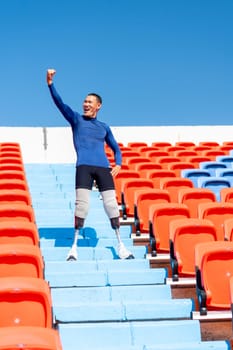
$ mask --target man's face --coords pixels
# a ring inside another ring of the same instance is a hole
[[[83,103],[83,113],[85,117],[91,118],[95,118],[98,112],[101,107],[101,103],[99,102],[98,101],[96,97],[91,95],[87,95]]]

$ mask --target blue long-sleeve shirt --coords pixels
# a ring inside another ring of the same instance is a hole
[[[107,124],[101,122],[95,118],[88,118],[71,109],[68,105],[64,104],[61,98],[57,92],[53,83],[49,87],[50,92],[55,104],[65,118],[71,125],[73,136],[73,141],[77,156],[76,166],[85,165],[105,167],[109,167],[110,165],[106,155],[104,146],[106,142],[113,151],[114,152],[115,162],[117,165],[121,165],[122,161],[121,151],[117,142],[114,137],[110,128]]]

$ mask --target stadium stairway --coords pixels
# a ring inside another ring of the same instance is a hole
[[[66,256],[73,242],[74,178],[74,169],[73,165],[53,164],[25,164],[25,168],[40,237],[40,246],[45,262],[45,279],[50,283],[53,305],[54,321],[60,332],[63,350],[106,350],[110,350],[201,349],[223,350],[230,349],[228,342],[220,340],[208,341],[202,341],[199,321],[191,319],[194,304],[192,299],[172,299],[171,287],[166,284],[167,270],[162,267],[152,269],[149,262],[146,258],[147,250],[146,246],[134,246],[130,237],[131,227],[126,225],[121,228],[121,236],[126,246],[133,252],[135,259],[131,260],[120,260],[117,255],[115,235],[105,214],[98,191],[91,191],[91,206],[87,220],[78,240],[78,260],[66,262]]]

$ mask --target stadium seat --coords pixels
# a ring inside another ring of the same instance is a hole
[[[230,188],[231,186],[231,182],[226,178],[220,177],[216,177],[212,176],[210,177],[206,177],[208,178],[202,177],[198,178],[198,187],[205,188],[209,189],[214,192],[217,201],[220,201],[221,199],[221,190],[224,188]]]
[[[27,277],[44,278],[44,264],[41,252],[40,247],[35,245],[21,244],[17,244],[1,244],[0,249],[0,281],[2,277],[18,276],[21,277]]]
[[[51,329],[42,327],[21,326],[19,327],[0,327],[0,350],[14,350],[18,349],[23,350],[61,350],[63,349],[59,333],[59,331],[55,329]]]
[[[152,180],[155,188],[160,188],[160,180],[163,178],[174,178],[176,177],[176,173],[174,171],[170,170],[163,169],[161,169],[156,170],[148,170],[147,177]]]
[[[213,241],[215,242],[196,243],[195,250],[196,285],[197,297],[199,305],[199,310],[201,315],[206,315],[208,311],[230,309],[230,287],[229,280],[233,273],[233,242],[219,241]]]
[[[154,160],[158,163],[161,164],[163,169],[168,169],[168,164],[174,163],[181,162],[180,158],[179,157],[171,156],[160,156],[162,157],[158,157]]]
[[[233,216],[232,218],[224,220],[223,226],[224,234],[224,239],[227,241],[233,241]]]
[[[215,169],[221,169],[223,170],[228,168],[228,167],[227,163],[211,160],[212,161],[201,162],[200,165],[200,169],[202,169],[210,171],[212,176],[214,176],[216,175],[215,171],[217,170]]]
[[[0,285],[0,307],[1,311],[0,316],[0,327],[11,327],[28,326],[52,328],[53,324],[52,309],[52,303],[49,284],[44,279],[29,277],[2,277]]]
[[[143,142],[137,141],[139,142],[134,141],[136,142],[128,142],[127,146],[135,150],[138,150],[138,148],[143,147],[144,147],[148,146],[147,142]]]
[[[169,191],[171,200],[173,202],[178,202],[178,198],[179,190],[183,188],[192,188],[194,187],[193,183],[190,179],[179,177],[177,177],[173,178],[170,177],[166,178],[161,178],[160,183],[160,188]]]
[[[198,206],[198,217],[202,219],[206,219],[210,220],[215,224],[218,240],[224,240],[224,220],[232,218],[233,214],[233,203],[213,202],[211,203],[200,203]]]
[[[169,231],[170,221],[178,219],[190,218],[190,214],[187,206],[183,204],[173,203],[160,203],[158,204],[154,204],[150,206],[149,211],[149,225],[150,243],[150,247],[152,256],[156,256],[158,251],[163,252],[169,252]]]
[[[0,149],[12,149],[21,150],[20,143],[16,142],[12,142],[6,141],[5,142],[1,142],[0,145]]]
[[[223,141],[222,144],[222,146],[231,146],[233,150],[233,141]]]
[[[169,192],[165,190],[155,189],[147,189],[143,190],[136,190],[134,196],[134,205],[135,211],[134,209],[135,228],[137,233],[149,233],[149,211],[150,205],[158,203],[164,203],[170,202],[170,197]]]
[[[140,177],[144,178],[148,178],[149,176],[147,175],[151,173],[150,172],[154,170],[158,170],[162,169],[161,165],[157,163],[152,162],[148,162],[144,163],[145,162],[141,163],[135,164],[135,170],[139,172],[140,176]]]
[[[121,186],[121,191],[122,205],[121,203],[122,209],[122,213],[123,219],[127,219],[128,215],[130,217],[134,217],[134,194],[136,190],[141,189],[149,189],[147,188],[153,189],[154,185],[153,186],[153,181],[149,179],[136,178],[134,179],[123,180]]]
[[[231,187],[229,188],[225,188],[221,189],[220,194],[220,201],[223,202],[233,203],[233,188]]]
[[[228,153],[228,151],[224,151],[219,149],[214,149],[212,150],[206,150],[201,152],[202,155],[205,156],[210,157],[213,161],[216,160],[216,157],[221,155],[224,156],[222,155],[227,155]]]
[[[173,281],[178,281],[179,277],[195,277],[195,270],[194,249],[196,244],[202,242],[209,242],[217,240],[216,230],[212,222],[208,220],[200,219],[195,218],[195,219],[188,218],[186,219],[180,219],[171,221],[170,226],[170,261],[172,273],[172,277]]]
[[[17,189],[27,191],[29,192],[29,189],[26,181],[22,180],[18,180],[12,179],[6,180],[6,179],[4,180],[0,180],[0,190],[12,190]]]
[[[27,181],[24,171],[16,170],[1,170],[0,168],[0,180],[18,180]]]
[[[197,145],[193,142],[189,141],[177,141],[176,143],[175,141],[175,146],[181,146],[186,148],[184,149],[189,149]]]
[[[151,151],[155,151],[159,149],[158,148],[151,146],[141,146],[143,147],[139,147],[138,150],[142,156],[147,156],[147,153]]]
[[[211,161],[211,158],[209,157],[198,155],[196,156],[188,156],[186,157],[186,161],[190,162],[194,164],[195,168],[199,168],[199,164],[202,162],[207,161]]]
[[[217,148],[221,145],[216,141],[199,141],[198,145],[201,146],[205,146],[213,148]]]
[[[123,180],[133,178],[139,178],[140,176],[139,172],[138,171],[128,170],[121,170],[117,175],[113,177],[114,183],[115,184],[116,196],[118,204],[120,204],[122,203],[121,192],[121,185]]]
[[[230,181],[231,185],[233,184],[233,168],[229,169],[229,168],[225,169],[216,169],[216,177],[218,177],[226,179]]]
[[[0,202],[1,204],[14,203],[23,203],[28,205],[32,205],[32,202],[31,197],[28,191],[22,190],[1,190],[0,188]]]
[[[26,221],[14,220],[13,218],[9,221],[1,221],[0,219],[0,245],[3,244],[20,244],[18,243],[24,244],[35,245],[39,246],[39,235],[38,230],[36,224],[32,222]]]
[[[9,163],[0,163],[0,171],[7,171],[5,170],[14,171],[24,171],[25,169],[24,170],[24,165],[20,163],[15,164]]]
[[[193,150],[189,150],[185,149],[186,150],[179,150],[174,152],[173,155],[181,158],[182,161],[187,161],[187,157],[191,157],[198,156],[198,152]]]
[[[16,150],[6,150],[0,149],[0,159],[7,157],[15,157],[20,159],[23,164],[23,161],[22,156],[20,151]]]
[[[157,162],[157,158],[163,156],[169,156],[169,152],[162,150],[154,150],[146,152],[145,156],[146,155],[152,162]]]
[[[194,168],[196,169],[185,169],[181,170],[181,174],[180,175],[181,177],[190,179],[195,187],[198,187],[198,179],[204,177],[211,177],[211,172],[206,169],[198,169]]]
[[[168,152],[169,152],[170,157],[171,156],[174,156],[174,153],[178,151],[185,150],[185,147],[183,146],[171,145],[173,146],[169,146],[164,149]]]
[[[1,204],[0,207],[0,221],[8,221],[17,220],[24,221],[35,222],[34,210],[33,210],[31,206],[24,204],[15,204],[11,203],[13,204]]]
[[[173,146],[172,145],[170,142],[166,141],[155,141],[151,143],[151,146],[157,147],[161,149],[163,149],[169,146]]]
[[[194,164],[190,162],[181,161],[179,162],[175,162],[170,164],[169,163],[167,167],[170,171],[171,170],[175,172],[177,177],[180,177],[181,175],[181,171],[187,169],[191,169],[195,168],[195,166]]]
[[[191,218],[198,218],[198,207],[200,203],[203,203],[216,202],[216,198],[214,193],[211,190],[203,188],[184,188],[179,190],[178,197],[178,203],[185,204],[189,209]]]
[[[13,164],[22,164],[22,158],[17,156],[6,157],[6,156],[4,157],[0,157],[0,164],[4,164],[8,163]]]
[[[216,159],[217,162],[222,162],[227,164],[227,166],[231,168],[233,164],[233,156],[227,155],[223,155],[221,156],[217,156]]]
[[[151,160],[150,159],[146,157],[141,156],[139,157],[131,157],[127,162],[128,167],[129,165],[129,169],[134,170],[135,170],[135,169],[137,165],[137,164],[146,163],[151,163]]]

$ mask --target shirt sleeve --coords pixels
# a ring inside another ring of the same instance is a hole
[[[110,127],[107,126],[107,134],[105,140],[109,147],[113,150],[114,154],[114,157],[116,165],[122,165],[122,156],[119,145],[118,144],[114,137],[112,132],[110,128]]]
[[[56,90],[53,83],[52,85],[48,85],[52,98],[55,104],[59,110],[68,122],[72,125],[75,123],[76,113],[67,105],[62,101],[62,99]]]

